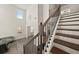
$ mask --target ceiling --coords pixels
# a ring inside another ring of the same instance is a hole
[[[16,4],[14,5],[20,8],[25,9],[29,8],[31,4]]]

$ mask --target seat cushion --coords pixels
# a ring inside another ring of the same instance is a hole
[[[1,46],[0,44],[0,54],[4,53],[8,51],[8,48],[6,44],[2,44]]]

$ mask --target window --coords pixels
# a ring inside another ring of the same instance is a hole
[[[23,19],[23,11],[19,9],[16,10],[16,15],[17,19]]]
[[[17,27],[17,33],[22,34],[23,32],[24,30],[25,32],[25,19],[26,21],[25,16],[25,10],[19,8],[17,9],[16,10],[16,15]]]

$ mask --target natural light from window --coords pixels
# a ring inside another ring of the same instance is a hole
[[[17,19],[23,19],[23,11],[18,9],[17,8],[16,15]]]

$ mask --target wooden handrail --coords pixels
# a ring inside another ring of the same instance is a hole
[[[54,14],[48,17],[48,18],[43,25],[44,26],[47,24],[51,17],[53,17],[57,11],[58,11],[60,7],[59,7],[55,9]]]
[[[32,37],[30,41],[26,44],[26,46],[32,41],[39,36],[39,33],[36,34],[36,35]]]

